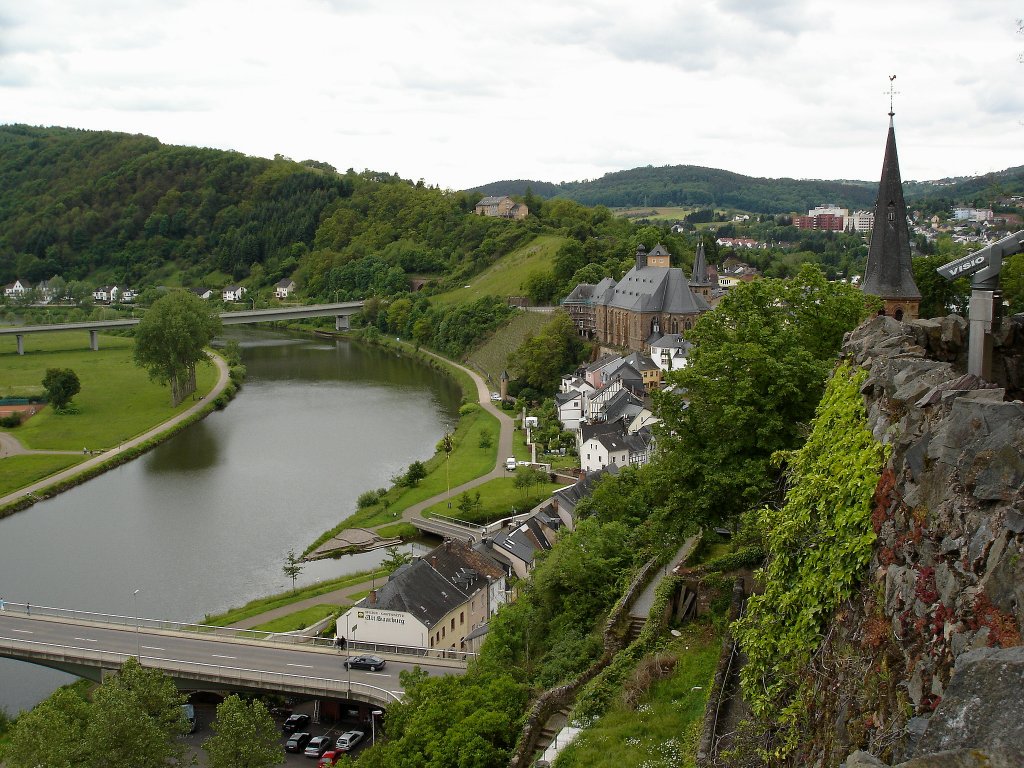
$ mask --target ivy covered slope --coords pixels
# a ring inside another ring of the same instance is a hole
[[[775,764],[797,749],[801,720],[811,705],[815,678],[809,669],[812,656],[821,642],[823,629],[841,603],[851,596],[864,575],[876,536],[871,522],[871,504],[886,456],[886,448],[874,439],[868,427],[859,389],[867,374],[844,365],[837,369],[817,410],[811,433],[803,447],[789,455],[789,489],[782,509],[762,509],[760,522],[770,560],[760,574],[765,591],[749,599],[747,615],[736,624],[736,634],[749,658],[741,677],[743,691],[766,734],[763,741],[769,764]]]

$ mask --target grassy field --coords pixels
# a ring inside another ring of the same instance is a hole
[[[68,467],[86,460],[90,456],[81,454],[73,455],[27,454],[6,457],[3,461],[3,471],[0,475],[0,496],[4,496],[18,489],[32,484]]]
[[[619,702],[560,754],[556,764],[561,768],[583,768],[606,766],[613,768],[665,765],[689,767],[694,766],[702,719],[720,651],[720,636],[711,622],[694,622],[683,626],[680,637],[674,639],[664,651],[678,659],[672,676],[653,684],[635,709]]]
[[[697,209],[690,207],[651,207],[649,208],[631,208],[613,209],[613,212],[617,215],[629,218],[643,218],[654,220],[681,221],[688,214]]]
[[[255,599],[243,606],[220,614],[206,616],[200,623],[211,626],[228,626],[260,614],[313,597],[317,597],[334,591],[359,584],[371,578],[385,578],[388,572],[382,568],[348,575],[308,586],[294,591],[290,591]]]
[[[337,612],[338,606],[323,604],[319,604],[253,627],[254,630],[279,633],[288,632],[304,629]]]
[[[445,501],[428,507],[424,512],[424,516],[443,515],[478,524],[486,524],[511,515],[527,511],[549,497],[553,491],[563,485],[546,482],[532,487],[527,494],[514,487],[514,477],[510,477],[491,480],[475,489],[470,494],[480,491],[481,510],[468,516],[458,508],[461,496],[452,494],[450,510]]]
[[[507,369],[513,377],[516,373],[510,365],[509,358],[519,347],[529,335],[536,335],[551,319],[550,314],[533,312],[520,312],[513,316],[506,325],[496,330],[489,340],[470,354],[467,359],[468,364],[483,374],[492,390],[498,391],[501,372]]]
[[[432,297],[431,301],[440,305],[448,305],[460,303],[469,303],[485,295],[516,296],[523,294],[523,283],[532,272],[550,269],[555,253],[567,238],[559,235],[541,235],[504,257],[480,274],[470,279],[467,287],[461,287]]]
[[[47,407],[12,432],[26,448],[55,450],[108,449],[147,430],[193,405],[190,398],[175,408],[171,408],[169,388],[150,381],[147,373],[132,362],[132,340],[123,337],[100,335],[98,352],[88,349],[88,335],[82,331],[50,334],[30,334],[25,337],[26,355],[17,355],[13,339],[4,339],[0,348],[0,396],[23,396],[42,393],[41,382],[48,368],[69,368],[75,371],[81,383],[81,391],[72,401],[77,413],[57,414]],[[213,365],[200,365],[197,369],[197,395],[209,391],[216,381],[217,373]]]

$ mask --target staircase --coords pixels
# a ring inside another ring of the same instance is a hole
[[[630,616],[630,621],[628,633],[627,645],[635,641],[640,635],[647,622],[647,617],[643,616]]]

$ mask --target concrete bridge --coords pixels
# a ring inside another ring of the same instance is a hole
[[[349,317],[362,309],[363,301],[324,304],[230,312],[224,312],[219,315],[223,325],[252,324],[257,323],[299,319],[311,317],[336,316],[335,329],[340,330],[349,328]],[[20,356],[24,354],[24,336],[30,333],[43,333],[62,332],[79,330],[88,331],[90,339],[90,348],[94,351],[98,349],[98,333],[103,330],[122,329],[135,326],[140,322],[140,318],[127,318],[125,319],[90,321],[60,324],[11,327],[0,327],[0,336],[15,335],[17,342],[17,351]]]
[[[108,615],[7,602],[0,613],[0,655],[61,670],[97,682],[119,669],[128,657],[137,657],[144,666],[164,670],[181,690],[265,691],[317,698],[366,702],[372,706],[386,707],[404,696],[398,673],[418,666],[432,675],[463,673],[469,654],[455,654],[437,649],[385,647],[363,644],[343,650],[335,648],[330,640],[294,634],[279,634],[170,622],[150,618]],[[387,660],[387,666],[378,672],[344,669],[349,653],[374,652]]]

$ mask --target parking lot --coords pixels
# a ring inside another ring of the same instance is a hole
[[[206,755],[202,748],[202,743],[212,735],[210,725],[214,718],[216,708],[214,704],[197,703],[195,707],[197,722],[197,728],[195,733],[182,737],[182,741],[188,745],[190,753],[197,758],[197,765],[206,766]],[[333,746],[338,736],[347,731],[354,730],[363,732],[363,738],[349,754],[356,758],[371,742],[371,733],[368,725],[342,721],[332,724],[324,723],[320,724],[312,723],[302,730],[313,736],[328,736]],[[286,753],[284,765],[311,768],[317,764],[317,760],[300,753]],[[280,729],[286,715],[282,714],[274,717],[280,734],[280,743],[283,749],[289,735]],[[313,709],[311,705],[301,705],[294,708],[295,713],[304,713],[312,715]]]

